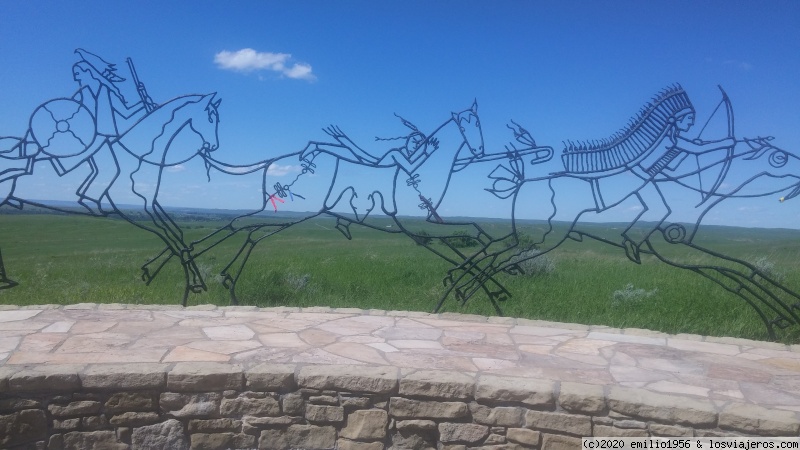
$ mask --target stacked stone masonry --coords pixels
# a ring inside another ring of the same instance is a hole
[[[151,363],[123,364],[11,366],[0,366],[0,449],[334,449],[349,450],[410,449],[578,449],[581,436],[800,436],[800,422],[793,411],[772,410],[752,404],[710,401],[655,393],[638,388],[487,375],[455,371],[402,369],[394,367],[282,364],[265,363],[247,370],[236,364],[183,362],[171,364]]]

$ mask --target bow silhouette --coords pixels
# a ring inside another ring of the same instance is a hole
[[[735,133],[734,126],[734,116],[731,102],[727,94],[724,90],[721,85],[717,85],[723,97],[722,98],[700,131],[697,138],[700,139],[702,133],[719,110],[723,103],[725,104],[727,116],[727,138],[733,138]],[[701,205],[714,195],[724,180],[730,168],[734,154],[735,144],[726,148],[726,155],[721,169],[712,187],[707,191],[701,190],[702,200],[697,206]]]

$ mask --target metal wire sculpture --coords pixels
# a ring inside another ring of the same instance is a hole
[[[17,178],[31,174],[36,165],[49,162],[60,176],[86,165],[90,172],[74,193],[86,216],[117,215],[159,237],[165,248],[142,266],[142,279],[149,284],[169,261],[178,259],[184,274],[183,305],[191,294],[207,289],[196,260],[235,235],[246,237],[220,274],[236,305],[236,285],[256,245],[296,224],[321,215],[336,217],[336,228],[350,240],[352,223],[407,236],[452,265],[444,279],[447,289],[435,308],[437,312],[451,295],[464,304],[478,292],[484,292],[500,314],[500,302],[512,296],[499,279],[500,274],[521,274],[525,260],[541,257],[566,242],[593,239],[619,249],[635,264],[646,254],[666,264],[700,274],[748,303],[758,314],[773,339],[777,329],[800,324],[800,296],[752,264],[695,244],[694,238],[706,214],[726,199],[784,194],[784,200],[800,194],[798,157],[773,145],[771,137],[736,139],[731,101],[720,86],[722,98],[712,116],[723,110],[727,115],[727,138],[711,140],[701,138],[710,117],[694,140],[685,136],[696,120],[696,111],[681,85],[669,86],[643,107],[627,126],[607,139],[590,142],[567,142],[558,159],[552,147],[538,145],[527,130],[513,121],[508,125],[514,139],[502,152],[486,153],[476,104],[448,116],[439,127],[426,132],[398,115],[408,134],[381,143],[397,141],[398,145],[377,153],[366,151],[336,125],[323,129],[330,141],[310,141],[303,150],[245,165],[227,164],[212,153],[218,149],[219,100],[214,94],[182,96],[158,105],[151,99],[130,58],[126,62],[139,99],[128,103],[117,85],[126,81],[113,64],[81,48],[72,73],[80,88],[72,97],[49,100],[35,109],[24,137],[0,137],[0,204],[22,209],[25,204],[74,214],[77,210],[14,196]],[[200,157],[208,170],[236,176],[256,173],[261,179],[261,206],[248,213],[239,215],[201,239],[189,241],[158,199],[164,169]],[[488,192],[513,202],[510,233],[493,237],[475,221],[449,220],[440,215],[453,177],[472,165],[487,164]],[[640,203],[641,213],[616,237],[603,236],[585,226],[583,218],[609,210],[630,199]],[[536,253],[520,245],[517,212],[535,208],[548,210],[548,226],[534,238]],[[682,189],[683,200],[699,195],[692,223],[673,221],[666,186]],[[260,214],[288,201],[301,201],[311,212],[283,220],[259,221]],[[269,167],[301,164],[303,170],[288,184],[270,174]],[[436,232],[412,231],[408,218],[422,211]],[[138,210],[120,209],[114,201],[121,194],[134,192]],[[460,230],[479,250],[463,250],[455,241],[453,230]],[[17,284],[7,276],[0,253],[0,290]],[[395,227],[374,226],[368,219],[377,215],[389,217]],[[407,211],[401,198],[413,199],[419,210]],[[675,257],[674,247],[686,248],[688,257]],[[564,205],[582,203],[578,213]],[[763,178],[771,180],[767,187],[754,182]],[[321,190],[308,187],[321,182],[328,188]],[[714,263],[697,263],[697,254]]]

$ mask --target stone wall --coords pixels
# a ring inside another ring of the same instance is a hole
[[[771,411],[755,405],[703,401],[688,397],[660,395],[634,388],[438,371],[406,371],[391,367],[376,367],[264,364],[247,371],[236,365],[211,363],[180,363],[71,366],[42,365],[24,368],[0,366],[0,449],[217,449],[238,448],[283,449],[293,448],[359,450],[398,449],[514,449],[518,448],[579,449],[581,436],[798,436],[800,425],[790,411]]]

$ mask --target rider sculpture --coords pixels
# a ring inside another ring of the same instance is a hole
[[[396,166],[402,168],[406,173],[411,174],[419,167],[436,148],[436,143],[428,140],[427,136],[420,131],[416,126],[402,117],[398,116],[404,125],[412,130],[408,135],[396,138],[383,139],[379,137],[375,140],[404,140],[404,145],[392,148],[379,157],[375,156],[359,147],[344,133],[337,127],[331,126],[324,131],[334,138],[339,144],[328,144],[316,143],[307,147],[300,155],[301,160],[313,159],[313,156],[320,152],[328,153],[346,161],[371,167],[389,167]]]
[[[669,179],[670,175],[689,154],[700,154],[719,149],[731,148],[736,143],[732,137],[711,141],[687,138],[683,135],[695,124],[695,110],[688,96],[682,87],[677,85],[663,91],[644,108],[628,127],[599,144],[569,143],[561,157],[565,168],[564,175],[584,178],[592,184],[597,210],[602,211],[608,208],[602,194],[610,189],[611,184],[621,183],[620,177],[627,177],[632,186],[638,186],[629,194],[637,197],[643,209],[622,234],[626,257],[640,264],[640,246],[671,212],[656,182]]]
[[[89,173],[76,192],[78,202],[95,215],[104,215],[100,202],[120,172],[111,145],[150,109],[143,99],[129,106],[117,84],[126,80],[116,74],[115,65],[108,63],[98,56],[79,48],[76,52],[81,60],[72,66],[73,79],[79,84],[79,90],[70,98],[62,98],[51,100],[39,106],[32,116],[29,129],[23,138],[0,138],[0,155],[11,168],[0,172],[0,183],[7,181],[14,182],[18,176],[32,174],[35,162],[48,160],[58,175],[62,176],[85,164],[89,167]],[[113,164],[98,164],[96,160],[101,156],[112,160]],[[10,195],[2,197],[6,203],[19,207]],[[97,179],[102,171],[105,178],[102,182]]]
[[[141,117],[146,110],[143,99],[129,106],[116,84],[126,80],[117,75],[114,65],[106,62],[94,54],[79,49],[75,51],[81,56],[81,61],[73,65],[73,79],[79,83],[80,89],[71,97],[85,106],[94,117],[96,130],[93,142],[83,151],[77,154],[49,158],[58,175],[62,176],[84,163],[88,164],[90,172],[78,190],[79,202],[94,213],[102,213],[101,200],[110,185],[119,173],[118,167],[104,167],[96,164],[96,158],[101,155],[113,157],[111,144],[134,123],[136,119]],[[110,181],[102,184],[95,183],[102,170],[115,171]]]

